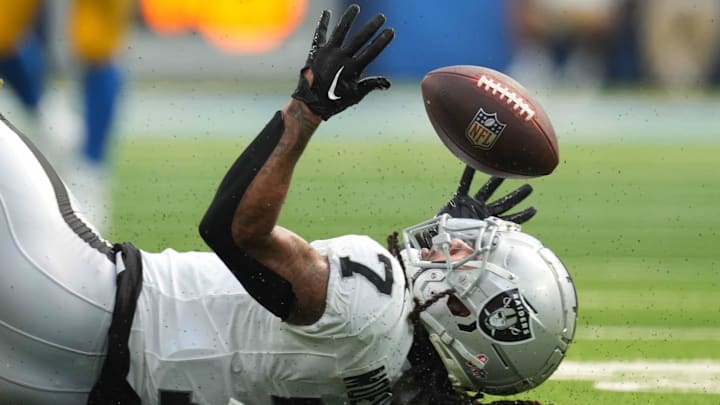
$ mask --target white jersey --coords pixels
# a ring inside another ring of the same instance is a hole
[[[97,235],[86,222],[72,195],[46,160],[30,142],[4,121],[0,114],[0,404],[15,405],[53,404],[58,405],[83,404],[98,376],[105,357],[107,335],[115,299],[116,266],[110,255],[111,246]]]
[[[382,247],[368,237],[351,235],[312,243],[313,247],[329,259],[330,271],[325,312],[319,321],[309,326],[295,326],[283,322],[256,302],[243,288],[217,256],[212,253],[178,253],[170,249],[158,254],[142,253],[144,280],[130,336],[131,366],[128,380],[146,404],[160,404],[163,397],[183,395],[194,404],[226,404],[232,398],[246,404],[271,404],[271,396],[284,397],[321,398],[328,403],[373,403],[388,392],[390,384],[399,376],[412,341],[412,328],[408,319],[413,301],[406,291],[403,272],[396,260]]]
[[[131,367],[128,380],[146,404],[174,404],[225,405],[233,398],[247,405],[271,403],[271,396],[324,398],[327,403],[358,403],[379,397],[399,374],[413,337],[407,316],[412,306],[399,265],[384,248],[366,237],[348,236],[312,243],[330,261],[330,272],[325,313],[315,325],[299,327],[285,324],[253,300],[214,253],[180,253],[170,250],[157,254],[141,252],[145,275],[130,335]],[[73,405],[85,403],[104,363],[116,291],[116,262],[110,245],[87,224],[70,191],[34,146],[0,118],[0,336],[0,404],[5,405]]]

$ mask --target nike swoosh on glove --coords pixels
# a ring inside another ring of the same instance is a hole
[[[394,37],[394,30],[390,28],[385,29],[373,39],[373,37],[386,21],[385,16],[379,13],[375,16],[360,29],[356,35],[346,41],[347,35],[360,10],[359,6],[351,5],[346,10],[327,41],[326,37],[331,11],[326,9],[318,22],[305,66],[301,69],[299,83],[292,97],[304,102],[312,112],[327,120],[332,116],[359,102],[370,92],[376,89],[386,89],[390,87],[390,82],[387,78],[380,76],[361,78],[362,72],[389,44]],[[305,77],[306,69],[311,69],[313,76],[312,85]]]

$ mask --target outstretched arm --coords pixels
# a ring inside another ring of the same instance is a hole
[[[280,213],[282,205],[289,190],[291,178],[295,166],[311,137],[322,120],[316,115],[301,101],[291,99],[282,110],[282,118],[284,129],[277,144],[250,184],[236,208],[232,223],[232,229],[233,240],[240,246],[251,246],[264,244],[266,239],[271,237],[272,232]]]
[[[328,277],[328,263],[307,242],[292,232],[276,225],[283,204],[287,195],[295,165],[320,122],[320,117],[311,112],[305,104],[293,98],[282,110],[284,129],[277,145],[257,173],[237,205],[231,224],[232,239],[236,246],[289,283],[292,287],[296,300],[287,320],[293,323],[311,323],[320,318],[324,310],[325,294]]]
[[[327,280],[326,265],[303,239],[275,225],[289,188],[290,182],[295,165],[320,121],[319,117],[310,111],[304,103],[292,98],[274,117],[231,167],[222,182],[200,225],[200,234],[209,246],[213,249],[252,296],[261,304],[276,315],[289,322],[304,323],[315,313],[324,309],[324,290]]]
[[[349,6],[327,41],[326,34],[331,12],[324,11],[316,29],[310,53],[300,76],[299,84],[288,104],[273,118],[228,171],[200,226],[201,236],[225,263],[250,294],[263,306],[286,321],[299,324],[308,324],[317,321],[324,311],[329,264],[299,236],[276,224],[290,185],[294,167],[319,123],[359,102],[372,90],[389,88],[390,82],[382,77],[360,78],[364,69],[391,42],[394,32],[387,28],[370,41],[385,21],[384,15],[377,15],[367,23],[346,43],[345,39],[359,10],[358,5]]]

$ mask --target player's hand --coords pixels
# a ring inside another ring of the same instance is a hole
[[[502,183],[505,179],[493,176],[482,186],[474,196],[469,196],[468,193],[475,171],[472,167],[466,166],[462,175],[459,186],[455,194],[450,200],[436,215],[446,214],[456,218],[465,218],[482,219],[493,216],[520,224],[529,221],[538,211],[532,206],[513,214],[504,214],[521,202],[532,193],[532,187],[528,184],[524,184],[515,190],[493,202],[488,204],[487,201]]]
[[[390,81],[384,77],[368,77],[360,79],[365,68],[384,50],[394,37],[394,29],[386,28],[366,46],[365,46],[385,22],[385,15],[378,14],[368,22],[350,40],[344,41],[360,9],[358,5],[351,5],[344,13],[328,40],[325,39],[331,14],[329,10],[323,11],[314,35],[311,48],[305,65],[301,71],[299,83],[292,97],[304,102],[311,111],[325,120],[362,100],[370,91],[377,89],[386,89],[390,87]],[[306,76],[306,69],[311,69],[311,84]]]

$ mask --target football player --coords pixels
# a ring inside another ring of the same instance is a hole
[[[465,171],[458,195],[435,218],[404,230],[404,250],[393,244],[397,257],[368,237],[349,235],[310,243],[276,223],[296,163],[319,123],[364,98],[372,90],[390,87],[385,77],[361,78],[363,70],[394,38],[391,28],[375,35],[384,23],[384,16],[376,15],[349,40],[345,38],[360,8],[351,5],[327,39],[330,12],[322,13],[296,92],[229,169],[201,223],[199,232],[215,252],[144,252],[127,243],[110,245],[75,210],[76,202],[52,167],[33,145],[4,119],[0,127],[0,401],[4,404],[304,404],[454,403],[474,399],[477,392],[505,394],[522,391],[543,382],[559,364],[573,336],[576,302],[570,276],[555,255],[513,223],[484,214],[501,214],[525,197],[522,191],[489,206],[483,203],[496,181],[475,199],[467,195],[471,171]],[[453,218],[447,213],[460,205],[474,218]],[[529,218],[535,211],[530,209],[514,215],[518,222]]]

